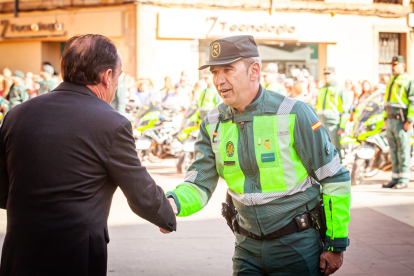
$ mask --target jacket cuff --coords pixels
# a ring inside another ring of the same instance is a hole
[[[407,120],[409,123],[413,123],[414,121],[413,119],[409,118],[407,118]]]
[[[324,246],[324,250],[327,251],[339,252],[346,251],[346,247],[349,246],[350,242],[350,241],[347,237],[345,238],[338,238],[332,239],[328,236],[327,235],[325,241]]]
[[[173,198],[177,207],[177,212],[178,210],[177,217],[180,213],[181,209],[180,203],[177,196],[174,192],[167,192],[166,195],[167,198]]]

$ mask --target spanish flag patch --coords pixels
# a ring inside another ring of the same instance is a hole
[[[321,127],[322,125],[320,121],[317,121],[317,122],[311,125],[311,126],[313,130],[314,131],[315,131]]]

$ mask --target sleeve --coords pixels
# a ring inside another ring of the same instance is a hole
[[[131,125],[129,122],[124,122],[118,129],[114,137],[110,151],[108,161],[108,168],[109,174],[113,181],[120,187],[127,199],[129,206],[134,213],[161,228],[171,231],[176,230],[176,219],[172,208],[161,187],[157,186],[147,171],[145,167],[141,166],[140,162],[137,156]]]
[[[167,193],[167,196],[173,197],[178,208],[178,215],[183,217],[188,216],[199,211],[207,204],[217,185],[219,175],[218,174],[215,163],[215,156],[212,148],[208,130],[209,125],[206,124],[207,116],[203,120],[200,127],[200,133],[195,144],[195,160],[188,170],[183,183],[174,190]]]
[[[409,103],[408,107],[407,120],[408,122],[413,123],[414,121],[414,81],[411,81],[409,86],[408,87],[407,91],[407,95]]]
[[[351,187],[349,171],[341,165],[338,153],[330,140],[327,130],[320,122],[318,117],[312,108],[308,105],[303,103],[303,108],[298,108],[295,124],[294,134],[295,140],[294,146],[307,170],[309,175],[321,184],[322,188],[322,196],[325,207],[326,223],[327,229],[324,249],[332,251],[345,251],[349,244],[348,233],[348,226],[350,218],[350,198]]]
[[[4,142],[4,124],[0,129],[0,208],[5,209],[6,209],[8,197],[9,189],[9,180],[7,171],[6,154]]]

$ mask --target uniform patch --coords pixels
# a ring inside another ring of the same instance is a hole
[[[264,162],[270,162],[275,161],[275,153],[264,153],[266,154],[261,154],[261,161]]]
[[[234,154],[234,145],[230,140],[226,145],[226,152],[228,157],[232,157]]]
[[[224,165],[226,166],[230,166],[235,165],[235,161],[224,161]]]
[[[315,131],[321,127],[322,125],[320,121],[317,121],[317,122],[311,125],[313,131]]]
[[[278,136],[282,136],[289,135],[289,131],[286,131],[282,132],[278,132]]]
[[[264,142],[265,150],[267,149],[271,150],[270,143],[270,139],[266,139]]]

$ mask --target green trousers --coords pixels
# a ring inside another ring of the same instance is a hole
[[[233,259],[233,276],[243,276],[248,275],[255,276],[266,275],[270,276],[275,275],[283,276],[292,275],[299,275],[303,276],[310,275],[324,275],[320,272],[319,265],[319,258],[323,251],[323,246],[319,239],[319,235],[316,229],[311,228],[304,231],[288,235],[277,239],[267,240],[257,240],[236,233],[236,238],[235,251]]]
[[[392,182],[408,183],[410,175],[410,164],[411,160],[410,152],[411,148],[410,143],[410,138],[412,134],[412,130],[404,131],[404,124],[400,120],[396,119],[387,119],[386,137],[387,137],[390,148],[390,152],[389,153],[392,165]]]

